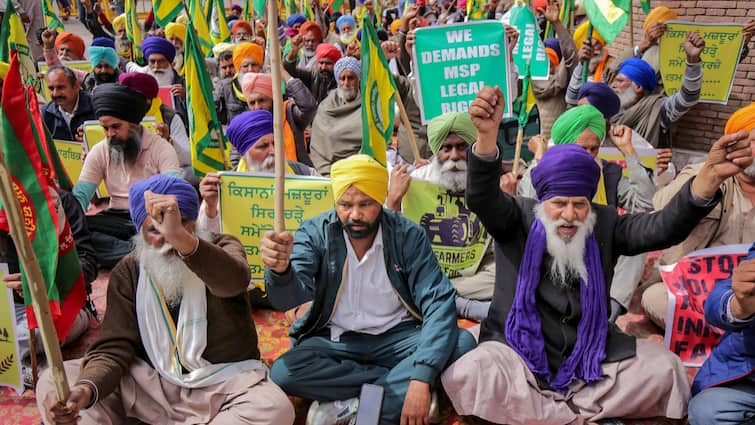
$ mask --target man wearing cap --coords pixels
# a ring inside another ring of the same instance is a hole
[[[50,131],[54,139],[73,141],[77,140],[78,129],[86,121],[96,119],[91,97],[89,93],[81,90],[81,85],[71,69],[60,65],[55,65],[47,70],[45,81],[50,93],[51,102],[47,103],[43,110],[43,118],[46,126]]]
[[[755,203],[755,164],[723,182],[721,186],[723,197],[720,205],[701,221],[683,242],[664,251],[660,260],[661,264],[673,264],[690,252],[706,248],[724,245],[750,243],[755,241],[755,214],[753,214]],[[655,282],[644,291],[642,298],[642,305],[649,318],[664,330],[666,324],[668,296],[665,286],[657,275],[649,282]],[[725,125],[724,138],[739,137],[747,137],[748,132],[753,149],[755,150],[755,111],[755,102],[733,113]],[[662,209],[682,189],[685,183],[699,174],[704,164],[699,163],[687,165],[671,183],[657,192],[652,200],[656,209]]]
[[[334,64],[341,59],[342,55],[341,51],[336,47],[328,43],[320,43],[315,50],[315,56],[317,63],[316,69],[307,69],[297,67],[297,55],[303,43],[303,38],[295,38],[292,41],[290,51],[284,57],[283,64],[284,68],[292,77],[300,79],[307,87],[318,102],[322,102],[331,90],[337,87],[337,82],[334,76]]]
[[[331,175],[335,209],[303,223],[296,234],[267,232],[260,243],[261,256],[266,268],[264,281],[273,307],[285,310],[307,301],[314,301],[309,312],[290,327],[290,336],[295,340],[293,348],[276,360],[271,369],[271,377],[287,394],[315,401],[309,413],[324,423],[334,423],[355,415],[361,386],[367,383],[383,386],[384,392],[380,422],[384,425],[403,423],[427,423],[432,389],[445,366],[475,346],[471,334],[457,327],[454,311],[454,289],[439,267],[423,229],[397,213],[383,209],[388,187],[388,171],[371,157],[359,154],[335,163]]]
[[[215,105],[219,120],[224,124],[228,123],[239,114],[247,110],[247,100],[244,95],[241,83],[241,79],[245,74],[250,72],[255,73],[261,72],[264,61],[264,49],[255,43],[247,42],[242,42],[235,47],[233,51],[233,62],[236,73],[233,78],[222,80],[214,95],[215,99]]]
[[[683,420],[689,396],[687,376],[679,358],[658,343],[626,336],[608,321],[608,289],[617,257],[665,248],[684,239],[698,221],[705,217],[721,199],[719,184],[753,163],[749,140],[723,139],[713,144],[702,172],[692,181],[687,183],[663,211],[619,216],[614,208],[591,203],[600,180],[600,166],[581,146],[561,145],[549,149],[531,175],[538,199],[512,197],[499,189],[500,155],[495,142],[504,107],[502,91],[485,86],[471,105],[470,114],[479,134],[476,142],[470,149],[467,200],[496,242],[496,283],[491,310],[481,327],[480,345],[443,372],[442,383],[458,414],[498,423],[518,424],[539,423],[580,424],[621,417],[643,418],[659,416]],[[631,134],[626,130],[616,135],[629,141]]]
[[[140,92],[119,84],[102,84],[96,88],[92,96],[95,113],[105,132],[106,139],[94,145],[86,156],[79,179],[72,191],[84,210],[88,210],[90,201],[98,186],[103,180],[110,197],[109,208],[95,215],[86,217],[97,251],[99,264],[104,267],[112,267],[134,248],[130,240],[136,232],[128,217],[128,191],[130,186],[155,174],[169,174],[180,177],[181,173],[176,152],[170,144],[160,137],[144,129],[140,124],[148,109],[146,97]]]
[[[114,423],[130,419],[153,424],[216,423],[291,425],[294,419],[293,407],[285,395],[268,377],[268,370],[260,360],[256,330],[250,318],[251,311],[246,290],[249,280],[249,271],[243,246],[236,238],[226,235],[205,235],[194,230],[199,204],[194,187],[181,179],[164,175],[156,175],[131,185],[129,196],[129,216],[140,233],[135,237],[136,249],[113,270],[108,287],[108,306],[98,339],[88,350],[84,358],[65,362],[64,367],[72,387],[67,401],[57,402],[50,372],[43,373],[38,388],[38,406],[47,423],[72,423],[93,424]]]

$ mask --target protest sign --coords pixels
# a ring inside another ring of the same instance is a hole
[[[518,42],[512,52],[514,63],[520,71],[519,79],[524,78],[524,71],[529,63],[530,71],[530,75],[533,80],[547,80],[549,76],[550,64],[543,41],[539,38],[539,28],[537,24],[535,16],[530,7],[524,4],[518,4],[511,8],[510,25],[518,30],[520,35]]]
[[[260,287],[264,279],[264,267],[259,254],[259,243],[263,234],[274,229],[274,176],[269,174],[254,174],[231,172],[221,172],[222,183],[219,189],[219,213],[222,233],[230,234],[238,238],[244,246],[251,273],[251,280]],[[286,230],[293,234],[299,227],[303,221],[332,209],[334,205],[329,179],[317,177],[291,176],[287,175],[285,182],[285,209],[284,214]]]
[[[61,140],[54,140],[55,147],[61,160],[62,164],[68,175],[72,183],[76,183],[81,173],[83,165],[83,159],[84,148],[81,143]]]
[[[494,21],[480,21],[451,25],[425,27],[416,30],[416,42],[413,49],[415,61],[416,79],[416,92],[419,102],[422,122],[426,123],[437,116],[450,112],[466,112],[479,91],[485,86],[499,86],[504,95],[504,116],[509,116],[511,112],[511,96],[509,92],[509,64],[503,23]]]
[[[21,371],[21,364],[19,358],[19,348],[15,335],[16,321],[14,301],[11,288],[2,288],[0,291],[0,386],[6,386],[14,388],[18,394],[22,394],[24,390]],[[0,280],[9,273],[7,262],[0,264]]]
[[[729,23],[692,23],[676,21],[670,21],[666,23],[667,29],[660,41],[660,69],[664,84],[666,94],[670,96],[674,94],[681,88],[686,64],[685,43],[687,32],[691,31],[696,32],[705,40],[705,47],[701,55],[703,76],[703,81],[699,102],[726,104],[728,100],[742,48],[743,42],[743,24]]]
[[[93,68],[90,62],[86,60],[82,60],[78,61],[65,61],[61,64],[67,67],[89,73],[93,70]],[[45,100],[49,102],[51,100],[49,90],[46,82],[42,79],[43,80],[41,85],[42,89],[41,95],[43,96]],[[50,67],[46,62],[38,62],[39,73],[45,75]]]
[[[433,251],[444,273],[450,278],[475,275],[491,239],[477,216],[466,207],[464,193],[452,193],[434,183],[413,179],[403,200],[402,209],[404,216],[418,224],[424,229],[431,243]]]
[[[629,175],[626,165],[626,161],[623,154],[617,148],[609,147],[601,147],[598,154],[598,158],[606,160],[610,162],[616,163],[622,166],[624,177]],[[641,164],[648,169],[655,170],[657,167],[656,160],[657,162],[657,151],[654,149],[641,149],[635,148],[635,150],[640,159]]]
[[[167,106],[175,110],[175,99],[171,91],[171,86],[163,86],[158,89],[158,96],[161,100],[162,104]]]
[[[659,266],[660,273],[669,295],[668,314],[665,333],[665,344],[672,351],[677,354],[685,365],[697,367],[702,365],[718,342],[723,332],[705,322],[703,303],[712,291],[717,281],[728,278],[738,263],[745,258],[751,245],[728,245],[696,251],[689,254],[673,265]]]

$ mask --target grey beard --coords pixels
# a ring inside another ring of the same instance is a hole
[[[464,192],[466,188],[467,172],[467,163],[463,160],[447,160],[441,164],[436,156],[434,156],[430,165],[432,169],[430,181],[454,193],[459,193]]]
[[[341,99],[346,102],[350,102],[354,101],[357,97],[359,93],[360,92],[356,89],[344,89],[339,87],[335,90],[337,90],[337,96]]]
[[[173,84],[173,74],[170,68],[165,69],[155,70],[149,69],[148,73],[154,77],[157,81],[159,86],[169,86]]]
[[[245,159],[247,166],[248,170],[252,172],[261,172],[270,173],[274,172],[275,166],[275,160],[274,156],[268,156],[261,162],[253,161],[247,157]]]
[[[629,108],[636,104],[640,97],[641,96],[634,91],[634,83],[620,93],[616,93],[620,100],[621,109],[624,110]]]

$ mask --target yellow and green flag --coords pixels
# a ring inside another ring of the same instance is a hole
[[[24,84],[29,85],[36,85],[36,73],[35,62],[31,57],[30,48],[26,36],[24,26],[11,0],[7,0],[5,12],[0,27],[0,61],[9,64],[11,61],[11,50],[16,51]]]
[[[536,104],[536,100],[534,94],[530,71],[529,61],[526,66],[522,89],[522,94],[518,122],[520,128],[524,128],[527,124],[530,113]]]
[[[210,53],[214,45],[211,36],[200,0],[189,0],[188,6],[190,10],[187,13],[189,20],[190,26],[195,30],[196,40],[203,56],[201,57],[207,57]],[[185,53],[189,50],[185,48]],[[187,34],[190,32],[187,28]]]
[[[42,10],[44,17],[45,15],[46,26],[51,29],[60,30],[64,30],[64,26],[63,24],[55,13],[53,5],[51,0],[42,0]]]
[[[365,14],[362,23],[361,58],[361,90],[363,98],[362,111],[363,140],[360,152],[376,159],[380,163],[386,166],[386,150],[392,139],[394,124],[394,108],[397,89],[385,58],[377,35],[369,14]]]
[[[153,4],[154,18],[160,27],[164,28],[177,17],[183,8],[183,4],[182,0],[153,0]],[[44,0],[49,1],[51,0]]]
[[[266,2],[266,0],[252,0],[253,4],[254,11],[255,11],[258,18],[262,18],[265,14]]]
[[[186,84],[187,105],[191,148],[192,164],[195,174],[200,177],[210,172],[222,171],[228,169],[225,155],[230,151],[225,138],[214,106],[212,84],[205,63],[205,57],[197,40],[193,26],[187,27],[184,65]],[[221,145],[225,154],[221,154]]]
[[[141,29],[138,18],[135,0],[125,0],[126,30],[127,37],[131,43],[135,62],[140,63],[144,63],[143,53],[141,49],[142,37]]]
[[[584,0],[583,4],[586,13],[593,27],[601,34],[608,44],[612,44],[617,35],[622,32],[629,20],[629,10],[631,6],[631,0]]]
[[[485,14],[483,10],[483,4],[481,0],[467,0],[466,7],[466,15],[469,20],[482,20],[486,18]]]
[[[207,0],[209,4],[211,2],[213,3],[210,15],[210,33],[213,44],[214,45],[224,42],[229,42],[231,38],[230,30],[227,23],[225,15],[225,10],[223,4],[223,0]]]

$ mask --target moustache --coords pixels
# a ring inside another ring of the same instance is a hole
[[[56,102],[61,101],[63,101],[67,99],[67,97],[63,96],[54,96],[53,95],[52,100]]]

